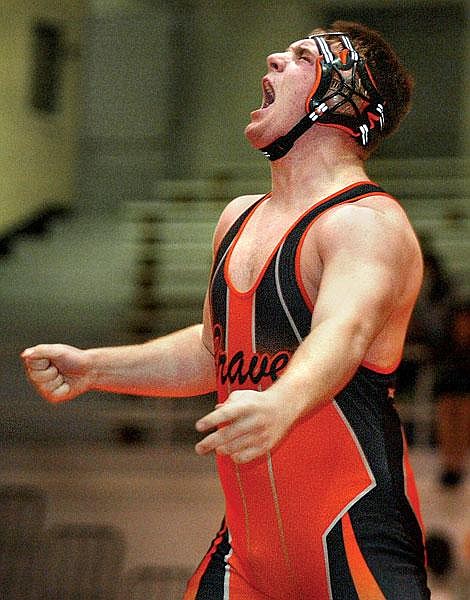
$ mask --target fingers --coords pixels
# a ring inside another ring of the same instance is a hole
[[[196,451],[199,455],[203,455],[215,450],[217,454],[230,456],[235,463],[246,463],[265,454],[269,449],[262,435],[255,431],[252,431],[224,443],[219,444],[215,439],[209,439],[211,436],[206,437],[203,441],[196,445]]]
[[[269,390],[262,391],[248,390],[237,390],[232,392],[226,401],[196,423],[196,429],[200,432],[207,432],[207,436],[196,445],[196,453],[201,454],[206,454],[214,451],[218,454],[228,455],[237,463],[246,463],[264,455],[278,443],[289,427],[291,422],[283,408],[283,400],[278,396],[269,393]]]
[[[57,368],[53,365],[49,363],[48,365],[41,368],[37,365],[33,366],[28,365],[28,369],[32,380],[33,378],[35,382],[41,383],[45,383],[49,382],[53,380],[58,376],[59,372]]]
[[[202,418],[197,421],[195,425],[197,431],[202,432],[209,430],[221,425],[224,421],[219,421],[215,415],[217,412],[220,414],[223,408],[216,408],[216,409]]]
[[[244,408],[241,406],[228,401],[223,404],[218,404],[213,411],[197,421],[195,426],[198,432],[202,432],[219,427],[221,427],[238,418],[244,414]]]
[[[196,427],[197,431],[202,432],[208,431],[215,428],[219,428],[215,432],[208,435],[200,442],[196,446],[196,453],[203,455],[218,449],[221,445],[246,433],[247,429],[246,424],[241,421],[232,422],[237,416],[237,411],[230,407],[223,405],[217,405],[214,411],[205,416],[196,423]]]
[[[49,401],[52,402],[60,402],[65,400],[69,397],[71,390],[70,386],[67,382],[62,380],[62,382],[57,384],[57,387],[50,392]]]
[[[53,348],[53,345],[38,345],[26,349],[21,353],[21,357],[25,360],[48,360],[51,353],[51,349]]]
[[[196,445],[195,449],[198,454],[203,455],[213,451],[224,454],[231,454],[232,449],[240,449],[248,437],[252,437],[253,433],[252,421],[247,419],[246,421],[233,423],[222,428],[208,435]]]
[[[21,354],[29,379],[43,397],[53,403],[66,400],[71,390],[70,386],[58,369],[45,354],[45,349],[41,350],[42,346],[38,346],[26,350]]]
[[[67,399],[71,390],[69,383],[64,379],[63,375],[59,373],[55,367],[51,367],[43,371],[30,372],[29,377],[31,381],[41,395],[50,402],[56,403]]]
[[[266,454],[270,450],[266,448],[254,447],[249,447],[237,453],[233,454],[231,458],[235,463],[240,464],[245,464],[254,460]]]
[[[196,423],[196,429],[201,432],[208,431],[216,427],[216,431],[210,433],[196,445],[196,452],[201,455],[207,454],[214,451],[218,454],[230,455],[235,462],[246,462],[264,454],[269,446],[269,440],[266,434],[266,425],[259,410],[260,406],[258,402],[243,401],[243,397],[239,394],[232,393],[230,400],[222,405],[218,405],[215,410],[205,416]]]
[[[47,369],[50,365],[50,360],[46,358],[39,359],[29,358],[25,357],[25,362],[30,370],[39,371],[41,371]]]

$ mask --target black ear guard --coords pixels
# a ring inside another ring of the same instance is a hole
[[[346,131],[365,147],[370,142],[370,132],[377,124],[381,129],[384,123],[383,108],[383,101],[377,90],[364,60],[360,58],[353,46],[349,37],[341,32],[330,33],[330,34],[308,36],[316,42],[320,56],[318,60],[320,64],[321,76],[317,86],[308,97],[306,104],[307,113],[315,112],[322,104],[326,104],[328,108],[322,112],[319,122],[340,128]],[[336,37],[340,39],[344,48],[338,55],[334,54],[326,38]]]
[[[316,65],[317,75],[313,88],[306,100],[306,116],[300,121],[286,134],[261,150],[270,160],[275,160],[285,155],[292,147],[297,139],[315,123],[338,128],[345,131],[364,147],[370,143],[370,131],[378,125],[382,129],[384,123],[383,102],[365,62],[354,48],[349,37],[343,32],[326,33],[308,36],[316,43],[319,54]],[[337,54],[333,51],[329,42],[330,37],[341,41],[343,49]]]

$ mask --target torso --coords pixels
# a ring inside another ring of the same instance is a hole
[[[233,286],[241,292],[246,292],[254,288],[269,260],[285,234],[310,207],[305,205],[295,206],[286,211],[278,208],[275,199],[268,194],[253,210],[231,250],[227,271]],[[393,198],[381,195],[363,198],[354,203],[357,210],[364,208],[384,214],[391,227],[397,227],[401,233],[405,232],[409,249],[410,279],[407,291],[401,298],[401,304],[397,304],[396,308],[383,330],[369,349],[364,362],[381,370],[391,370],[399,362],[409,320],[420,285],[422,274],[421,256],[415,235],[402,208]],[[341,210],[343,206],[337,206],[325,212],[307,232],[300,253],[300,274],[303,285],[313,307],[317,297],[322,275],[323,267],[318,247],[318,240],[328,227],[328,220],[335,211]],[[259,201],[259,195],[240,199],[239,210],[233,215],[232,222],[248,208]]]
[[[424,586],[421,532],[417,518],[418,507],[399,422],[391,402],[394,375],[363,364],[345,388],[325,406],[299,420],[278,445],[262,457],[245,465],[236,465],[228,456],[217,455],[219,474],[226,501],[227,526],[195,579],[194,586],[214,586],[212,575],[217,569],[221,588],[236,600],[243,598],[304,599],[311,594],[313,580],[317,599],[355,597],[352,577],[366,577],[373,598],[393,597],[394,590],[413,580]],[[358,191],[356,187],[315,205],[270,219],[270,226],[266,225],[270,199],[244,198],[216,234],[216,253],[209,294],[214,340],[218,401],[223,404],[233,390],[267,389],[282,373],[299,344],[309,334],[322,273],[322,264],[318,241],[328,227],[328,212],[342,209],[335,202],[369,202],[390,213],[390,220],[401,220],[400,210],[384,192],[376,192],[366,184]],[[347,539],[357,540],[369,566],[354,574],[358,564],[347,567],[346,555],[355,551]],[[403,302],[381,334],[385,345],[390,337],[398,349],[399,343],[390,332],[401,323],[407,304]],[[400,556],[400,569],[390,569],[400,574],[404,563],[406,568],[396,580],[388,581],[388,569],[395,556]],[[376,552],[375,539],[381,539],[386,531],[389,553]],[[349,538],[341,532],[354,531]]]

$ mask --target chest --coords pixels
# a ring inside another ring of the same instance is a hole
[[[278,269],[289,269],[294,271],[292,275],[300,278],[313,304],[315,302],[322,269],[321,261],[317,250],[315,241],[314,228],[310,226],[304,228],[299,227],[297,214],[277,216],[273,214],[269,220],[255,213],[243,226],[235,237],[227,257],[225,270],[230,283],[240,292],[245,293],[255,289],[272,263],[277,262]],[[290,261],[285,259],[285,249],[288,245]],[[295,252],[295,258],[292,262],[292,252]]]

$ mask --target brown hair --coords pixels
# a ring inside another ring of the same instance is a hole
[[[366,62],[378,90],[384,101],[384,114],[385,120],[382,132],[377,129],[366,151],[368,155],[373,152],[382,140],[394,132],[411,108],[411,97],[414,83],[413,78],[404,66],[391,46],[379,33],[359,23],[337,20],[328,28],[314,31],[313,33],[323,32],[324,33],[340,31],[348,34],[357,52]]]

